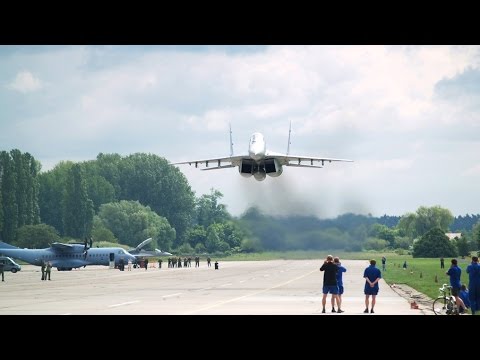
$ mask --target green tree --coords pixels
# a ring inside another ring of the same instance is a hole
[[[223,228],[222,228],[221,224],[217,224],[215,223],[210,225],[207,229],[207,236],[205,244],[206,249],[210,253],[221,250],[220,249],[221,243],[222,241],[221,236],[223,232]]]
[[[388,246],[393,247],[395,238],[396,231],[384,225],[383,225],[376,223],[372,225],[370,232],[370,236],[371,236],[375,238],[386,240],[388,242]]]
[[[206,248],[203,243],[198,243],[195,247],[195,253],[197,254],[201,254],[206,252]]]
[[[26,198],[27,202],[26,213],[26,224],[39,224],[40,222],[39,192],[39,177],[38,175],[41,169],[41,165],[39,161],[35,160],[29,153],[25,153],[25,161],[26,171],[28,174],[27,178],[26,191]]]
[[[189,243],[184,243],[177,249],[178,253],[185,256],[188,255],[192,255],[194,252],[194,250]]]
[[[169,224],[167,219],[160,216],[153,211],[148,206],[144,206],[137,201],[129,201],[123,200],[119,202],[110,203],[101,205],[100,210],[98,215],[105,227],[111,230],[114,235],[118,238],[120,243],[135,247],[141,242],[151,236],[153,240],[150,246],[154,248],[160,248],[163,250],[169,250],[175,238],[175,230]]]
[[[230,219],[230,216],[226,209],[225,205],[218,202],[223,196],[221,192],[212,188],[209,195],[203,194],[196,202],[196,212],[197,220],[198,224],[206,228],[214,223],[222,223]]]
[[[250,253],[255,252],[260,252],[263,250],[261,242],[258,238],[253,238],[247,237],[249,238],[244,238],[241,243],[241,246],[242,252]]]
[[[445,234],[444,230],[440,228],[433,228],[423,235],[419,240],[414,243],[413,252],[413,258],[420,257],[430,258],[447,257],[453,257],[457,256],[457,250],[455,246],[449,239]]]
[[[85,175],[83,167],[79,164],[74,164],[67,174],[66,185],[63,200],[63,219],[65,235],[81,239],[91,235],[91,231],[93,223],[94,210],[93,209],[93,203],[88,197]]]
[[[464,256],[468,256],[468,255],[470,251],[470,247],[466,237],[464,236],[462,236],[458,239],[457,237],[456,244],[458,250],[458,254],[463,257]]]
[[[404,237],[396,236],[394,242],[394,248],[399,249],[403,249],[408,250],[412,243],[412,240],[408,237]]]
[[[101,242],[102,241],[112,243],[118,243],[118,239],[116,238],[111,230],[106,227],[98,216],[94,216],[92,231],[92,235],[93,239],[97,242]]]
[[[59,235],[56,229],[46,224],[38,224],[36,225],[25,225],[19,228],[17,234],[17,238],[15,243],[17,247],[24,248],[45,248],[50,246],[54,242],[60,241]]]
[[[441,229],[445,232],[449,231],[449,226],[453,223],[454,217],[450,211],[450,210],[439,207],[441,206],[425,207],[421,206],[417,211],[416,228],[416,236],[422,236],[430,230],[436,227]]]
[[[368,250],[374,250],[379,251],[384,250],[388,245],[389,247],[389,242],[383,239],[375,238],[369,238],[364,244],[365,249]]]
[[[479,249],[480,251],[480,219],[472,228],[472,240],[476,245],[478,250]]]
[[[185,234],[186,240],[191,246],[195,248],[196,248],[198,244],[205,244],[207,233],[204,227],[200,225],[196,225],[193,227],[188,229],[186,235]]]
[[[410,238],[410,239],[414,239],[416,235],[416,226],[415,228],[416,219],[417,215],[414,213],[407,213],[401,217],[397,226],[398,233],[401,237],[406,236]]]
[[[69,173],[74,163],[61,161],[53,169],[47,172],[39,174],[39,204],[41,217],[41,221],[56,228],[60,234],[65,235],[63,219],[63,202],[67,179]]]
[[[408,236],[413,239],[413,238],[420,237],[430,230],[437,227],[446,232],[448,231],[449,227],[453,222],[454,218],[450,211],[439,206],[428,207],[422,206],[417,209],[415,214],[408,213],[401,218],[398,225],[399,233],[400,236]]]
[[[16,180],[14,163],[7,151],[0,152],[1,184],[2,197],[3,219],[3,223],[1,236],[3,240],[9,243],[13,242],[16,238],[16,234],[18,222],[18,206],[16,200]]]
[[[170,165],[167,160],[156,155],[137,153],[129,156],[122,159],[119,164],[119,179],[120,194],[119,199],[133,200],[137,200],[142,204],[148,206],[159,215],[166,218],[176,231],[176,246],[183,243],[186,230],[191,225],[194,209],[194,195],[188,182],[185,177],[178,168]]]

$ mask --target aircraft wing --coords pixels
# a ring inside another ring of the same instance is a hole
[[[55,250],[65,251],[69,251],[74,249],[74,245],[72,244],[68,244],[56,242],[55,242],[51,244],[51,248]]]
[[[330,158],[324,157],[320,157],[300,155],[290,155],[279,153],[271,152],[267,152],[265,155],[266,158],[275,158],[279,161],[281,165],[299,167],[314,167],[319,168],[323,167],[325,162],[353,162],[353,160],[347,159]],[[321,162],[321,166],[319,166]]]
[[[188,164],[190,165],[194,164],[197,168],[199,164],[207,167],[200,170],[213,170],[218,169],[229,168],[239,166],[243,159],[250,159],[249,155],[241,155],[237,156],[207,159],[172,163],[172,165]]]
[[[155,249],[155,254],[156,252],[157,256],[172,256],[172,254],[168,252],[159,250],[160,249]]]

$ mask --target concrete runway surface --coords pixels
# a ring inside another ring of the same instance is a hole
[[[0,314],[35,315],[49,314],[60,315],[111,315],[130,314],[197,315],[207,314],[240,315],[358,315],[366,316],[403,314],[412,315],[422,314],[417,310],[411,309],[408,301],[398,295],[381,279],[375,314],[364,314],[363,271],[369,265],[367,260],[346,260],[341,263],[348,269],[344,276],[343,314],[332,314],[329,295],[325,314],[321,314],[321,305],[323,274],[319,269],[324,260],[221,261],[218,270],[214,270],[214,258],[209,269],[205,261],[200,263],[200,268],[193,267],[168,269],[164,260],[162,268],[137,269],[121,271],[100,266],[91,266],[70,271],[52,271],[51,281],[41,281],[40,268],[32,265],[23,265],[21,271],[15,274],[5,272],[5,282],[0,282]]]

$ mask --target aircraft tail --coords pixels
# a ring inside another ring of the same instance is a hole
[[[14,246],[1,241],[0,242],[0,249],[17,249],[19,248]]]
[[[233,154],[233,146],[232,135],[231,124],[229,124],[230,134],[230,155],[232,158]]]
[[[290,123],[289,129],[288,142],[286,155],[289,155],[289,150],[291,142],[290,140],[291,134],[291,120]]]

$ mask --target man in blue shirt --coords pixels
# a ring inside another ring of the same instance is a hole
[[[342,277],[343,273],[347,271],[345,267],[342,266],[340,262],[338,257],[334,257],[334,264],[337,265],[338,269],[336,276],[338,288],[337,306],[338,308],[336,313],[340,313],[345,312],[341,309],[342,299],[342,295],[344,292],[343,281]],[[332,297],[331,301],[332,307],[332,312],[335,312],[334,302],[334,298]]]
[[[459,295],[461,287],[461,281],[460,283],[461,273],[461,269],[458,267],[456,258],[451,260],[451,265],[450,269],[446,272],[446,275],[450,276],[450,284],[452,288],[451,292],[454,297],[455,297],[456,301],[457,308],[460,309],[461,307],[465,308],[465,305]]]
[[[378,282],[381,278],[381,272],[376,266],[376,261],[372,259],[370,262],[370,266],[365,269],[364,273],[364,277],[366,281],[364,289],[365,297],[365,303],[366,307],[363,313],[368,313],[369,299],[370,295],[372,296],[371,309],[370,313],[374,313],[374,307],[376,303],[376,295],[378,294],[379,288]]]
[[[480,309],[480,273],[479,258],[473,255],[471,264],[467,267],[466,271],[469,275],[469,298],[471,305],[472,316]]]

